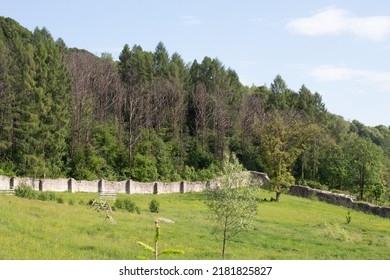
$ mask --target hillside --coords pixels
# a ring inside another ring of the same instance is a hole
[[[117,62],[108,53],[98,57],[86,51],[68,47],[62,39],[55,40],[46,28],[36,28],[32,33],[10,18],[0,17],[0,174],[44,178],[69,177],[88,180],[100,179],[117,180],[131,178],[137,181],[203,181],[217,176],[221,170],[221,163],[226,152],[234,152],[248,170],[263,171],[269,175],[274,186],[288,185],[298,182],[317,187],[355,193],[360,199],[383,204],[390,204],[390,130],[387,126],[368,127],[356,121],[350,122],[327,111],[320,93],[310,90],[303,84],[298,91],[291,90],[279,74],[268,86],[243,86],[235,70],[226,67],[218,59],[205,56],[202,61],[185,62],[178,53],[169,54],[163,43],[159,42],[153,52],[144,50],[138,44],[131,47],[125,44]]]
[[[185,250],[185,255],[164,256],[165,259],[207,260],[220,258],[220,243],[211,233],[211,223],[207,218],[208,212],[203,200],[203,194],[135,195],[123,195],[119,198],[130,198],[141,210],[140,214],[126,212],[122,210],[114,211],[112,215],[118,224],[112,226],[108,221],[104,222],[104,213],[98,213],[86,205],[81,205],[98,194],[79,194],[62,193],[63,204],[50,201],[31,200],[15,197],[0,196],[0,225],[0,260],[23,259],[61,259],[83,259],[134,260],[141,256],[150,257],[137,244],[138,240],[152,244],[154,233],[154,220],[157,216],[175,220],[175,224],[161,224],[161,248],[173,248]],[[303,199],[285,195],[281,203],[259,202],[258,213],[252,226],[229,242],[226,254],[226,259],[285,259],[308,260],[315,259],[326,260],[341,259],[386,260],[390,259],[390,220],[352,211],[350,224],[346,223],[347,209],[308,199]],[[150,213],[148,204],[154,198],[160,202],[160,214]],[[262,198],[271,194],[262,191],[258,197]]]

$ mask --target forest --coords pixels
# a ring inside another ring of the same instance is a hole
[[[145,51],[140,45],[124,46],[117,61],[108,52],[98,56],[84,50],[68,47],[61,38],[54,40],[46,28],[36,28],[32,33],[10,18],[0,17],[0,174],[41,178],[69,177],[90,180],[102,178],[109,180],[121,180],[128,178],[138,181],[203,181],[220,175],[222,162],[227,153],[234,153],[247,170],[267,172],[275,189],[297,183],[323,189],[354,193],[361,199],[381,204],[390,204],[390,128],[386,126],[369,127],[356,120],[351,121],[327,111],[320,94],[307,88],[303,83],[298,91],[291,90],[281,76],[277,74],[270,85],[244,86],[234,70],[225,66],[218,59],[205,56],[202,61],[185,62],[178,53],[169,54],[164,44],[159,42],[154,51]]]

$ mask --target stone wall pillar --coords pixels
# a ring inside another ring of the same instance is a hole
[[[158,184],[156,181],[153,185],[153,194],[158,194]]]
[[[126,194],[130,194],[130,188],[131,180],[127,180],[126,182],[125,191]]]
[[[102,193],[104,188],[104,180],[102,179],[98,181],[98,193]]]
[[[15,179],[13,176],[11,179],[10,177],[10,182],[9,187],[10,189],[14,189],[16,187],[15,184]]]

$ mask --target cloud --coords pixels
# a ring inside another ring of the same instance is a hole
[[[202,24],[202,20],[195,16],[180,16],[180,18],[181,22],[188,26],[194,26]]]
[[[359,17],[345,10],[334,7],[324,9],[309,17],[293,19],[287,23],[286,28],[292,32],[309,36],[332,35],[339,35],[349,33],[362,38],[373,41],[382,41],[390,36],[390,16],[379,16]]]
[[[382,91],[390,91],[390,72],[382,71],[378,71],[366,69],[353,68],[345,66],[337,65],[320,65],[313,68],[309,71],[309,76],[310,76],[320,81],[330,82],[339,81],[354,81],[375,86],[377,88]]]

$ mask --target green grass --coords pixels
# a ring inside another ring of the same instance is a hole
[[[119,197],[128,197],[140,207],[141,214],[116,211],[112,214],[118,225],[112,225],[108,222],[103,222],[106,213],[98,213],[85,204],[92,198],[98,198],[98,194],[86,193],[63,193],[55,195],[63,197],[65,203],[61,204],[54,201],[41,201],[0,195],[0,259],[6,260],[19,259],[70,259],[74,260],[93,259],[136,259],[143,256],[153,258],[136,243],[140,241],[152,245],[154,236],[154,218],[162,217],[174,220],[175,224],[161,223],[161,239],[159,243],[160,249],[180,249],[185,251],[185,255],[162,256],[161,259],[176,259],[199,260],[220,259],[221,242],[210,233],[211,223],[208,219],[208,211],[202,200],[203,194],[130,195],[119,195]],[[228,243],[225,259],[301,259],[305,260],[318,259],[324,260],[333,259],[390,259],[390,220],[351,210],[351,224],[345,223],[348,209],[312,200],[283,195],[280,203],[260,202],[256,219],[249,229],[241,233]],[[160,204],[160,213],[150,213],[149,204],[154,197]],[[261,191],[260,197],[270,197],[269,193]],[[68,205],[70,200],[74,201],[74,205]]]

